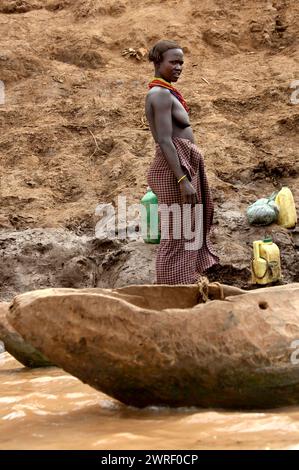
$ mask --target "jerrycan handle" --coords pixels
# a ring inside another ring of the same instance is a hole
[[[256,241],[254,241],[253,244],[253,251],[254,259],[256,259],[260,258],[260,246],[262,243],[262,241],[260,240]]]
[[[260,246],[261,246],[263,242],[262,240],[258,240],[253,242],[253,258],[251,264],[252,271],[254,275],[257,279],[263,279],[266,275],[268,271],[268,263],[266,259],[266,268],[264,273],[262,276],[258,276],[256,272],[255,271],[254,260],[257,260],[262,257],[260,257]]]

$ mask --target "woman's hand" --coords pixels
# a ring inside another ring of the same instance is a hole
[[[179,187],[181,194],[183,204],[184,203],[195,205],[197,202],[198,204],[198,198],[196,192],[194,188],[187,178],[185,178],[179,183]]]

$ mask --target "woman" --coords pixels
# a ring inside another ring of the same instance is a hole
[[[205,172],[203,158],[195,144],[188,113],[188,106],[179,91],[170,84],[176,82],[182,73],[184,57],[181,47],[173,41],[161,40],[151,49],[148,59],[154,63],[155,71],[155,77],[149,85],[150,89],[146,98],[145,111],[153,137],[156,143],[156,155],[148,174],[148,184],[156,194],[158,198],[161,220],[161,240],[157,254],[156,267],[156,283],[161,284],[187,284],[196,282],[201,274],[219,261],[212,249],[209,239],[209,233],[213,216],[213,205]],[[191,231],[186,230],[186,221],[184,214],[189,214],[189,223]],[[169,216],[169,226],[165,223]]]

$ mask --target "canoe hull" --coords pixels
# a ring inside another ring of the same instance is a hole
[[[164,296],[160,286],[135,286],[117,290],[101,289],[48,289],[20,295],[15,298],[9,316],[11,323],[24,338],[53,362],[91,386],[129,405],[140,407],[151,405],[215,407],[228,408],[265,408],[289,405],[299,403],[299,366],[291,362],[292,344],[299,336],[299,283],[288,286],[266,288],[227,297],[223,300],[212,300],[205,304],[197,304],[196,286],[164,286]]]

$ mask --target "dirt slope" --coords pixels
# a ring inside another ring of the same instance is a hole
[[[178,40],[184,48],[186,57],[184,74],[178,85],[192,109],[191,119],[198,145],[203,149],[216,207],[215,220],[216,224],[215,239],[221,255],[232,256],[236,245],[241,258],[240,243],[248,248],[256,237],[272,231],[272,227],[260,230],[249,229],[243,215],[248,204],[284,185],[290,185],[299,208],[299,187],[298,182],[299,104],[292,104],[290,84],[299,77],[299,3],[295,0],[261,1],[199,0],[104,0],[0,0],[0,78],[5,84],[5,104],[0,106],[0,158],[1,178],[0,201],[1,205],[0,228],[21,230],[36,227],[65,227],[79,234],[92,232],[94,228],[93,212],[99,202],[115,202],[119,194],[127,195],[129,202],[137,202],[146,189],[146,172],[152,158],[154,147],[150,133],[145,127],[143,106],[147,84],[152,75],[152,66],[147,61],[124,57],[121,52],[127,47],[148,49],[156,40],[165,37]]]

